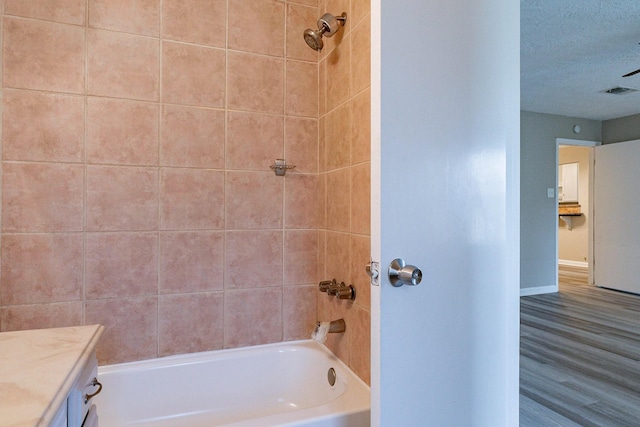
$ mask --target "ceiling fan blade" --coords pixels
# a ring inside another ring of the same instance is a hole
[[[638,69],[634,71],[626,74],[621,77],[629,77],[634,75],[640,73],[640,69]]]

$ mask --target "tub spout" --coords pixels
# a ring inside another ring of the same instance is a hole
[[[329,322],[328,333],[344,333],[346,329],[346,324],[344,320],[345,319],[340,319]],[[317,322],[316,325],[316,331],[317,331],[321,328],[322,322]]]
[[[314,341],[321,343],[325,343],[328,333],[344,333],[346,329],[346,325],[344,319],[340,319],[335,321],[327,322],[317,322],[314,330],[311,336]]]
[[[344,333],[346,329],[346,324],[344,320],[345,319],[337,319],[339,320],[332,321],[330,322],[329,333]]]

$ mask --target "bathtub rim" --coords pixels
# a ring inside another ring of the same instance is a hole
[[[213,356],[218,359],[232,359],[232,356],[245,353],[249,354],[258,350],[267,350],[277,348],[281,348],[285,351],[295,351],[300,348],[303,348],[319,352],[327,356],[331,361],[347,371],[351,372],[355,381],[370,391],[370,387],[348,366],[325,345],[310,339],[303,340],[287,341],[249,346],[189,353],[185,353],[173,355],[163,356],[155,358],[98,366],[98,375],[110,373],[114,371],[125,372],[138,369],[152,369],[160,367],[204,362]]]
[[[261,426],[307,426],[334,425],[335,419],[350,419],[357,416],[360,421],[353,425],[363,426],[368,424],[362,422],[363,416],[370,420],[371,397],[370,387],[360,378],[340,359],[323,344],[308,339],[304,340],[290,341],[227,349],[173,355],[156,358],[102,366],[98,366],[98,379],[103,375],[125,375],[129,372],[141,372],[196,364],[214,360],[218,361],[238,358],[238,355],[245,355],[254,357],[262,352],[283,351],[311,351],[320,356],[327,359],[339,373],[342,369],[348,373],[347,392],[343,399],[338,398],[328,402],[294,411],[266,415],[258,418],[236,421],[224,425],[230,427],[255,427],[255,422],[259,419]],[[322,420],[330,420],[324,424]]]

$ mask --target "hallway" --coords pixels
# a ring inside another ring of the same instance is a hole
[[[640,296],[588,286],[586,269],[560,266],[560,293],[525,297],[521,297],[520,390],[520,426],[546,426],[626,426],[638,425],[640,418]]]

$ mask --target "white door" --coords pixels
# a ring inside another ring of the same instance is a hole
[[[519,0],[372,0],[372,257],[381,264],[380,287],[372,286],[372,424],[392,427],[415,426],[511,426],[518,425],[519,211]],[[416,286],[392,287],[387,278],[387,265],[397,257],[423,270],[422,282]]]
[[[640,294],[640,283],[638,279],[640,271],[640,228],[637,224],[640,211],[640,194],[637,189],[640,181],[640,140],[604,145],[595,148],[594,205],[594,285]]]

